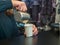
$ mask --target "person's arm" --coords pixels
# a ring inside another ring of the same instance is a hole
[[[11,0],[0,0],[0,12],[3,12],[7,10],[7,9],[11,9],[13,7],[12,4]]]

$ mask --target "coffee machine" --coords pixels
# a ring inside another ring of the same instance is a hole
[[[56,10],[55,21],[54,23],[51,23],[51,25],[54,29],[56,31],[60,31],[60,0],[56,0]]]
[[[59,32],[60,30],[60,0],[56,0],[56,5],[57,3],[56,7],[56,11],[55,22],[56,23],[58,24]]]
[[[56,14],[55,19],[55,23],[59,23],[60,21],[60,1],[58,0],[56,0],[56,5],[57,3],[56,10]]]

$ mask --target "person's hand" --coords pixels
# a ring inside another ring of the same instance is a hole
[[[25,3],[20,1],[12,0],[13,7],[14,7],[18,10],[23,12],[27,11],[27,8]]]
[[[33,35],[37,35],[38,33],[37,27],[34,25],[33,26]]]

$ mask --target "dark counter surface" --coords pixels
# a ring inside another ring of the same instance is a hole
[[[21,35],[15,38],[8,40],[0,40],[0,45],[60,45],[60,37],[56,34],[51,31],[46,31],[48,32],[40,32],[38,36],[27,38],[23,35]]]

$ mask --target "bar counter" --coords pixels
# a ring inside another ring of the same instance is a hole
[[[59,41],[60,43],[60,36],[59,36],[55,33],[52,31],[48,31],[46,32],[39,32],[38,36],[30,37],[28,38],[23,35],[18,36],[15,38],[8,40],[0,40],[0,45],[60,45]]]

